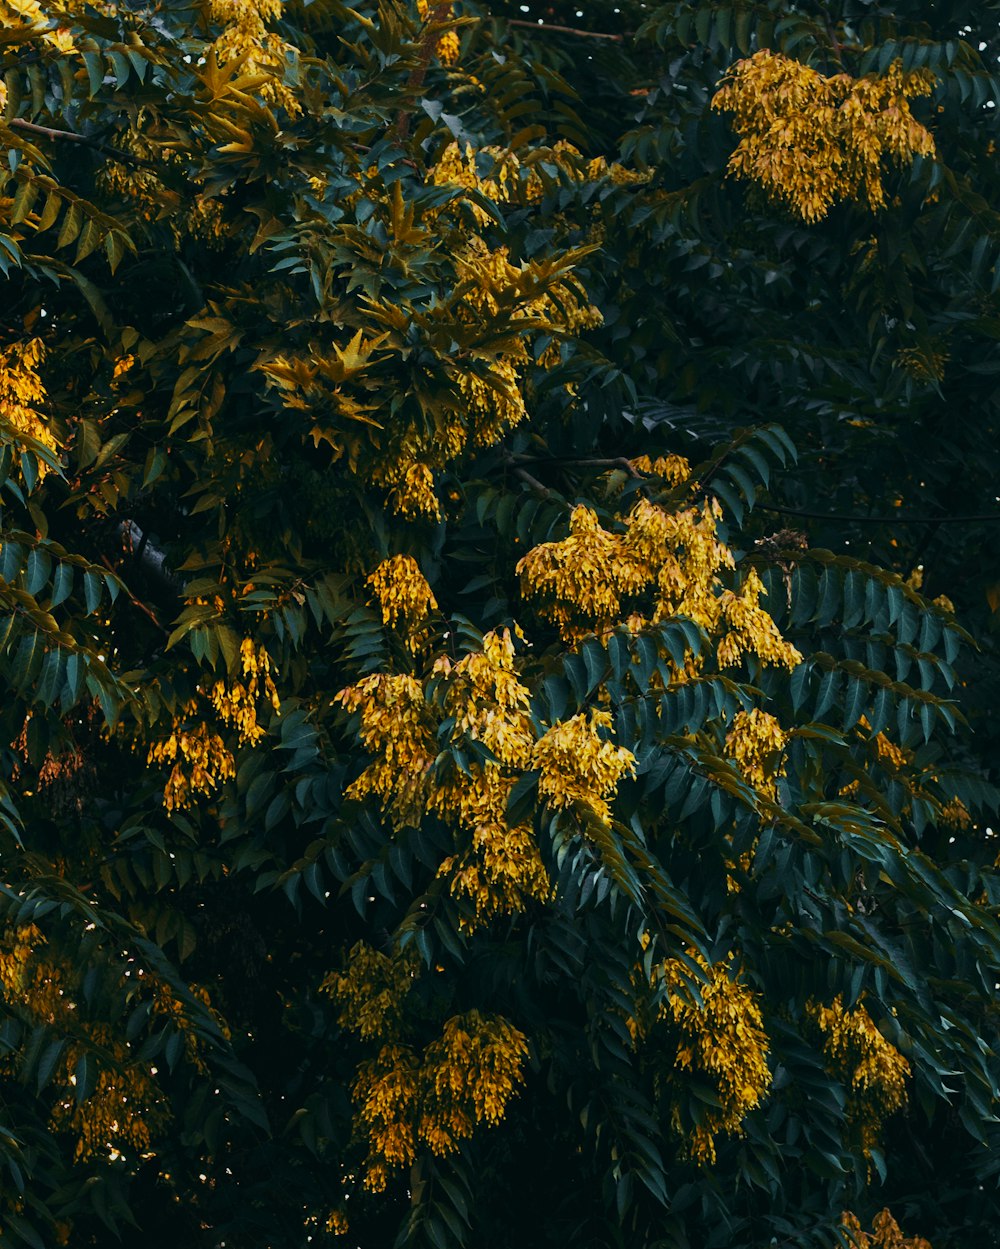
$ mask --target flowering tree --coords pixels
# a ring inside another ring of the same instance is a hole
[[[963,630],[928,550],[910,551],[881,520],[877,562],[855,557],[873,450],[899,442],[887,408],[931,422],[951,358],[992,325],[993,220],[977,189],[996,79],[950,13],[938,28],[872,7],[625,5],[523,16],[521,6],[225,0],[100,7],[3,0],[0,376],[0,640],[3,878],[0,888],[0,1229],[11,1244],[98,1246],[112,1234],[190,1246],[409,1245],[847,1246],[943,1248],[995,1224],[997,881],[984,817],[997,797],[962,731]],[[853,509],[825,548],[774,514]],[[943,311],[897,307],[920,265],[950,297]],[[919,506],[915,471],[902,453],[886,505]]]

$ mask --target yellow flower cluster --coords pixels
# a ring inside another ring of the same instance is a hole
[[[246,75],[259,75],[262,81],[254,88],[267,103],[283,107],[290,116],[294,117],[301,113],[301,105],[294,92],[282,80],[284,65],[293,48],[276,34],[267,30],[267,23],[277,20],[281,16],[282,0],[206,0],[209,20],[224,27],[222,34],[214,41],[213,50],[220,63],[236,60],[242,62],[241,69]]]
[[[341,690],[334,698],[348,711],[360,713],[360,737],[365,748],[374,760],[348,788],[347,797],[361,800],[370,795],[377,796],[398,827],[417,826],[428,808],[429,771],[438,753],[435,738],[436,722],[433,708],[426,698],[423,685],[413,676],[376,673],[363,678],[357,685]]]
[[[426,619],[438,606],[432,590],[417,563],[411,556],[395,555],[381,562],[367,579],[367,584],[373,591],[380,605],[383,621],[387,627],[395,629],[401,624],[408,631]]]
[[[450,66],[457,62],[460,51],[460,41],[456,31],[450,30],[440,37],[435,43],[434,54],[443,64]],[[451,3],[434,3],[430,0],[417,0],[417,8],[419,17],[422,22],[426,22],[430,18],[440,21],[446,17],[452,8]]]
[[[787,736],[776,717],[760,709],[754,708],[749,711],[740,711],[735,714],[725,741],[726,754],[734,760],[748,783],[761,793],[772,799],[776,798],[776,779],[783,773],[783,766],[776,765],[776,758],[782,754],[787,741]]]
[[[661,1017],[672,1024],[678,1035],[674,1068],[708,1082],[721,1105],[703,1108],[700,1121],[685,1136],[684,1153],[698,1163],[713,1164],[716,1158],[715,1138],[720,1134],[739,1135],[744,1118],[761,1104],[769,1089],[772,1079],[768,1064],[769,1045],[756,995],[732,974],[729,962],[710,965],[693,951],[692,956],[706,974],[709,982],[699,985],[700,1004],[692,990],[690,969],[679,959],[667,959],[659,969],[668,992],[667,1002],[661,1009]],[[674,1105],[673,1120],[675,1131],[685,1134],[679,1106]]]
[[[280,701],[272,675],[273,665],[265,646],[255,646],[253,639],[244,638],[240,646],[242,680],[219,681],[214,684],[209,696],[212,705],[224,724],[237,728],[240,745],[255,745],[266,735],[257,718],[257,708],[261,699],[269,703],[275,714],[280,714]]]
[[[593,710],[555,724],[536,742],[532,752],[532,766],[540,772],[538,790],[540,798],[556,809],[584,808],[604,824],[610,823],[609,797],[613,799],[622,776],[635,773],[636,760],[631,751],[615,745],[601,734],[611,728],[610,712]]]
[[[802,656],[794,646],[783,639],[772,618],[760,605],[760,596],[766,592],[755,569],[751,568],[738,592],[724,591],[720,598],[721,613],[728,630],[717,648],[717,657],[720,668],[739,664],[744,654],[754,654],[766,664],[793,669],[802,662]]]
[[[235,778],[235,761],[219,734],[211,733],[204,723],[189,729],[175,728],[168,738],[149,747],[147,764],[173,764],[172,769],[164,788],[164,805],[168,811],[191,807],[199,794],[211,795],[223,781]]]
[[[46,44],[62,52],[72,52],[75,47],[70,30],[46,13],[39,0],[0,0],[0,28],[5,29],[29,28]],[[59,5],[59,16],[63,17],[78,7],[78,0]],[[6,104],[6,88],[5,83],[0,91],[0,105]]]
[[[927,129],[912,117],[909,99],[931,94],[936,80],[927,68],[904,71],[899,60],[893,62],[882,76],[869,75],[857,80],[844,73],[826,77],[802,63],[763,48],[748,59],[736,63],[713,98],[711,107],[731,113],[740,142],[728,161],[730,173],[758,184],[771,196],[783,202],[810,223],[823,218],[837,200],[865,201],[872,212],[884,207],[883,163],[890,158],[897,166],[911,163],[915,155],[934,156],[936,144]]]
[[[552,890],[530,824],[510,828],[505,817],[510,792],[520,775],[537,764],[527,688],[516,678],[512,637],[507,629],[485,634],[482,652],[468,655],[455,664],[446,657],[437,659],[431,680],[437,691],[434,698],[415,677],[374,674],[336,695],[346,710],[360,713],[362,742],[375,759],[347,790],[351,798],[377,797],[398,827],[415,826],[428,814],[436,815],[456,828],[460,851],[442,862],[439,874],[450,878],[451,893],[474,902],[476,923],[524,909],[527,899],[547,900]],[[465,770],[430,776],[438,752],[437,729],[446,717],[453,721],[450,740],[460,748],[471,741],[481,743],[492,757],[484,761],[471,760]]]
[[[444,819],[454,822],[469,841],[461,853],[443,861],[438,874],[451,877],[452,895],[473,901],[477,923],[487,922],[495,916],[522,911],[528,899],[543,901],[551,896],[550,881],[539,854],[531,822],[510,828],[506,816],[508,799],[518,776],[533,765],[534,734],[529,714],[530,698],[527,688],[518,680],[514,668],[514,646],[509,632],[504,630],[486,634],[482,652],[469,654],[454,665],[444,656],[435,665],[435,675],[447,679],[443,701],[444,713],[454,719],[453,742],[471,741],[481,742],[493,756],[493,761],[470,763],[467,770],[442,781],[432,794],[432,808]]]
[[[169,1122],[171,1115],[166,1101],[148,1070],[136,1063],[110,1027],[88,1024],[87,1029],[89,1039],[111,1057],[115,1065],[104,1067],[99,1073],[93,1092],[79,1104],[73,1096],[65,1097],[54,1105],[51,1122],[54,1128],[75,1133],[77,1140],[73,1158],[78,1161],[130,1148],[138,1154],[150,1152],[156,1134]],[[70,1089],[75,1082],[74,1070],[83,1050],[77,1046],[69,1046],[55,1078]]]
[[[712,636],[718,636],[717,657],[720,668],[739,664],[744,654],[753,654],[766,664],[793,668],[802,661],[799,652],[782,638],[771,616],[759,605],[764,586],[752,568],[737,591],[723,590],[719,572],[736,564],[730,550],[717,539],[718,504],[715,500],[674,512],[641,498],[626,517],[624,533],[604,529],[594,511],[580,504],[571,512],[569,537],[534,547],[517,564],[523,594],[535,603],[538,613],[557,626],[564,640],[571,643],[591,631],[602,632],[619,623],[624,615],[622,599],[645,597],[647,615],[632,609],[626,622],[635,630],[679,614],[691,617]],[[687,464],[678,456],[649,465],[651,470],[680,483]]]
[[[340,1008],[338,1025],[358,1034],[364,1040],[388,1040],[397,1038],[401,1033],[405,1000],[419,972],[419,963],[412,946],[386,955],[364,942],[358,942],[349,952],[345,971],[329,973],[321,984],[321,990],[334,998]]]
[[[171,1117],[167,1104],[147,1069],[137,1064],[128,1046],[108,1025],[79,1021],[73,991],[73,973],[48,952],[46,939],[35,925],[10,928],[0,940],[0,988],[4,1000],[25,1009],[36,1023],[62,1026],[67,1034],[84,1037],[66,1046],[52,1075],[52,1085],[62,1091],[51,1112],[51,1127],[76,1135],[75,1158],[81,1160],[129,1147],[141,1153],[150,1150],[155,1134]],[[84,1053],[100,1052],[102,1065],[92,1092],[80,1102],[75,1093],[77,1064]]]
[[[839,994],[828,1007],[811,1000],[807,1005],[807,1014],[814,1022],[823,1038],[823,1052],[828,1070],[848,1087],[846,1113],[865,1153],[877,1145],[882,1126],[886,1119],[905,1104],[907,1098],[905,1082],[910,1073],[909,1063],[881,1034],[863,1005],[846,1010]]]
[[[364,1182],[369,1191],[383,1191],[390,1170],[411,1165],[421,1144],[440,1157],[456,1150],[461,1141],[470,1137],[479,1123],[496,1125],[503,1119],[507,1105],[523,1078],[523,1065],[528,1053],[527,1037],[506,1020],[473,1010],[446,1020],[441,1034],[418,1055],[411,1047],[395,1043],[384,1045],[374,1059],[360,1065],[353,1092],[369,1145],[369,1159]]]
[[[22,343],[15,343],[0,349],[0,418],[10,424],[14,430],[35,439],[53,452],[59,448],[56,440],[38,409],[45,402],[46,393],[37,369],[45,357],[45,347],[40,339],[34,338]],[[49,471],[44,463],[39,462],[39,478]]]
[[[905,1236],[887,1207],[874,1217],[871,1233],[863,1231],[857,1216],[850,1212],[846,1212],[841,1216],[842,1226],[847,1232],[856,1249],[932,1249],[931,1243],[921,1236]]]
[[[521,1078],[528,1045],[525,1036],[501,1016],[483,1016],[475,1010],[447,1019],[440,1034],[420,1052],[404,1041],[406,999],[421,969],[410,949],[386,955],[361,942],[350,951],[345,971],[328,975],[320,988],[340,1006],[339,1025],[379,1044],[377,1055],[359,1066],[353,1092],[359,1107],[359,1122],[368,1140],[369,1152],[364,1183],[371,1192],[383,1191],[389,1171],[412,1164],[421,1143],[439,1156],[453,1151],[480,1123],[499,1124]]]

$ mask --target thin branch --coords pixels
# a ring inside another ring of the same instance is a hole
[[[625,457],[603,458],[549,457],[537,457],[521,454],[516,454],[510,457],[510,462],[519,464],[530,463],[548,463],[572,466],[600,468],[604,469],[613,468],[621,469],[628,473],[630,477],[640,480],[647,480],[654,475],[642,473]]]
[[[578,37],[622,42],[627,35],[588,31],[563,25],[543,22],[535,22],[524,19],[506,19],[509,26],[529,29],[539,31],[548,31]]]
[[[784,507],[771,504],[756,504],[756,510],[773,512],[786,515],[848,523],[895,525],[925,525],[930,524],[1000,522],[1000,512],[981,514],[936,517],[903,515],[891,516],[866,516],[820,512]]]
[[[33,135],[56,141],[67,141],[83,145],[101,153],[109,158],[134,167],[154,169],[159,168],[157,162],[128,153],[76,132],[45,127],[21,118],[15,118],[6,124],[11,128]]]
[[[107,568],[114,573],[132,605],[145,614],[158,629],[165,635],[169,636],[169,631],[158,618],[151,608],[137,597],[122,580],[120,575],[106,555],[102,555],[101,560]]]
[[[524,468],[513,466],[512,470],[515,475],[527,484],[544,499],[548,499],[552,497],[552,491],[537,479]]]
[[[416,98],[422,88],[428,69],[441,33],[437,26],[447,21],[451,7],[451,0],[438,0],[425,18],[425,29],[418,48],[418,59],[410,74],[406,88],[408,94]],[[405,108],[401,108],[397,116],[395,127],[395,138],[402,143],[408,137],[412,113]]]

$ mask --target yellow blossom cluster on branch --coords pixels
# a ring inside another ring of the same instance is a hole
[[[921,1236],[908,1236],[904,1234],[887,1207],[873,1219],[871,1232],[864,1231],[856,1215],[846,1211],[842,1216],[842,1226],[849,1235],[855,1249],[932,1249],[930,1242]]]
[[[452,894],[472,900],[478,922],[485,922],[497,914],[521,911],[529,898],[545,900],[551,889],[530,824],[510,828],[505,815],[511,790],[524,771],[541,763],[529,714],[529,693],[515,674],[513,641],[508,630],[486,633],[482,649],[455,662],[439,656],[428,688],[410,675],[373,674],[336,696],[346,710],[359,713],[361,740],[374,759],[348,789],[350,798],[376,796],[398,827],[415,826],[430,813],[454,826],[458,852],[442,861],[439,874],[449,879]],[[438,752],[437,729],[446,717],[452,719],[451,740],[458,748],[473,742],[485,748],[488,758],[471,760],[465,769],[431,774]]]
[[[242,679],[215,682],[209,696],[210,702],[225,725],[237,728],[240,745],[254,745],[265,736],[265,731],[258,721],[257,715],[260,702],[268,704],[275,714],[280,714],[280,701],[273,678],[273,664],[265,647],[254,643],[251,638],[243,638],[240,651]]]
[[[147,764],[173,765],[164,789],[164,805],[168,811],[191,807],[199,794],[211,796],[224,781],[235,778],[235,762],[232,754],[221,737],[202,723],[190,728],[175,727],[168,738],[149,746]]]
[[[58,444],[49,427],[46,419],[38,409],[45,403],[46,392],[38,371],[45,355],[45,346],[39,338],[33,338],[21,343],[14,343],[0,349],[0,418],[9,423],[16,433],[27,435],[54,452],[58,450]],[[42,462],[38,462],[39,477],[44,476],[50,469]]]
[[[631,599],[626,621],[634,631],[676,615],[690,616],[716,640],[719,667],[735,666],[749,653],[768,665],[794,668],[802,659],[797,649],[782,638],[772,618],[759,603],[765,588],[752,568],[737,590],[724,589],[719,573],[736,565],[732,553],[718,537],[719,504],[714,500],[672,512],[642,497],[634,504],[624,523],[624,532],[604,528],[595,511],[581,504],[571,512],[569,537],[536,546],[517,563],[522,591],[543,617],[556,625],[565,641],[572,642],[590,632],[603,632],[621,622]],[[663,471],[680,480],[681,463],[676,461],[664,463]]]
[[[406,1041],[405,1001],[420,969],[416,958],[407,950],[383,954],[361,942],[350,951],[344,972],[328,974],[321,987],[341,1009],[337,1020],[343,1028],[380,1043],[376,1056],[359,1065],[353,1092],[369,1151],[364,1182],[369,1191],[383,1191],[390,1171],[412,1164],[421,1145],[442,1156],[454,1151],[480,1124],[495,1125],[503,1119],[507,1104],[523,1079],[523,1067],[528,1051],[526,1036],[505,1019],[472,1010],[446,1019],[440,1034],[420,1049]]]
[[[593,710],[556,723],[535,744],[532,754],[532,765],[540,771],[538,787],[540,798],[556,809],[570,809],[579,805],[605,825],[610,821],[609,799],[614,797],[622,776],[635,774],[636,758],[628,749],[617,746],[603,735],[611,729],[611,714],[605,711]]]
[[[500,1016],[485,1016],[474,1010],[447,1019],[440,1035],[420,1052],[400,1043],[383,1045],[376,1057],[360,1066],[353,1091],[359,1106],[359,1120],[367,1136],[370,1153],[364,1184],[371,1191],[383,1190],[389,1170],[411,1165],[421,1144],[440,1156],[456,1151],[461,1141],[471,1136],[479,1123],[495,1125],[503,1119],[506,1107],[523,1078],[523,1067],[528,1051],[526,1036]]]
[[[779,722],[773,715],[758,708],[747,711],[741,710],[735,714],[725,740],[726,755],[733,758],[749,785],[772,799],[776,798],[776,781],[783,771],[783,765],[775,765],[786,745],[787,737]]]
[[[268,23],[278,20],[281,16],[282,0],[207,0],[207,14],[210,22],[223,26],[223,31],[211,48],[220,63],[239,60],[243,74],[260,78],[253,87],[267,103],[283,107],[291,117],[298,116],[302,110],[297,94],[282,81],[285,62],[295,49],[274,32],[268,30]]]
[[[412,556],[396,555],[381,562],[367,579],[367,584],[372,590],[380,606],[383,622],[388,627],[394,629],[401,626],[412,637],[412,631],[428,617],[438,606],[432,589]]]
[[[900,167],[911,163],[916,155],[934,157],[935,145],[931,134],[911,113],[909,99],[930,95],[936,80],[926,68],[904,71],[900,60],[893,61],[882,76],[871,74],[856,80],[845,72],[827,77],[808,66],[763,48],[749,58],[736,63],[713,98],[712,107],[730,113],[740,141],[729,160],[730,173],[758,184],[772,197],[785,203],[809,223],[825,217],[832,205],[841,200],[865,202],[872,212],[886,206],[882,169],[888,160]]]
[[[493,757],[441,780],[432,797],[432,809],[456,825],[464,844],[457,855],[446,858],[438,873],[449,878],[452,895],[467,898],[474,904],[477,922],[486,922],[498,914],[521,912],[529,898],[544,902],[552,892],[530,821],[511,828],[506,815],[509,797],[518,777],[533,765],[536,743],[529,713],[530,695],[514,671],[514,644],[508,630],[486,634],[482,652],[472,652],[453,665],[445,656],[435,663],[435,675],[445,680],[443,711],[454,720],[452,739],[457,743],[480,742]]]
[[[884,1122],[905,1104],[907,1098],[905,1081],[910,1074],[909,1062],[885,1039],[862,1004],[847,1010],[839,994],[828,1007],[814,1000],[807,1003],[807,1013],[818,1028],[823,1040],[823,1054],[828,1071],[846,1084],[848,1095],[846,1113],[865,1154],[877,1145]]]
[[[677,1080],[670,1072],[660,1083],[672,1102],[672,1126],[683,1139],[683,1152],[698,1163],[711,1164],[716,1160],[716,1136],[740,1134],[745,1117],[760,1105],[772,1084],[768,1065],[769,1045],[756,995],[732,971],[729,960],[711,965],[694,952],[688,952],[705,974],[706,982],[699,982],[697,996],[692,987],[693,973],[683,959],[668,959],[654,969],[652,984],[663,983],[668,994],[653,1021],[647,1019],[641,999],[637,1005],[638,1014],[629,1022],[634,1041],[658,1035],[657,1024],[667,1024],[677,1041],[673,1069],[709,1084],[719,1106],[703,1106],[698,1123],[685,1122],[678,1093],[687,1087],[687,1080]]]

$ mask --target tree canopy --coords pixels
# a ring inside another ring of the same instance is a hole
[[[994,777],[999,437],[1000,225],[996,146],[1000,4],[954,2],[476,4],[469,0],[0,1],[0,500],[0,1239],[6,1245],[270,1246],[689,1249],[831,1246],[918,1249],[997,1244],[1000,938]]]

